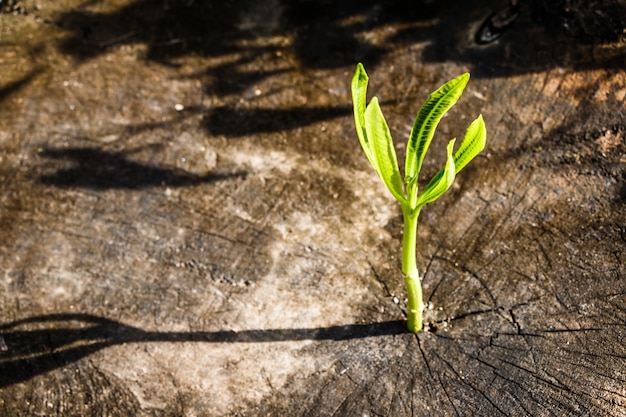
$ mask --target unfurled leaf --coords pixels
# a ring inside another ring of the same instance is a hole
[[[424,190],[419,196],[417,200],[417,209],[437,199],[449,189],[453,183],[455,178],[455,165],[453,155],[453,150],[455,139],[452,139],[447,146],[447,160],[445,165],[431,180]]]
[[[366,108],[366,97],[368,81],[368,76],[364,69],[363,65],[359,63],[354,74],[351,85],[354,114],[355,124],[358,138],[362,148],[366,156],[377,173],[378,169],[376,161],[374,157],[374,152],[371,141],[366,132],[364,115]]]
[[[405,178],[411,179],[419,177],[420,170],[427,150],[435,133],[435,130],[444,114],[453,106],[460,97],[469,80],[470,74],[466,73],[448,82],[431,94],[420,109],[414,123],[407,146],[405,169]],[[414,191],[417,192],[417,186]],[[411,200],[411,194],[408,199]]]
[[[484,149],[486,142],[486,128],[481,114],[470,125],[466,131],[465,136],[459,148],[454,154],[455,170],[457,174],[479,153]]]
[[[380,108],[377,97],[374,97],[367,107],[364,114],[366,135],[370,140],[370,145],[373,149],[374,157],[378,168],[377,173],[395,198],[401,202],[405,201],[401,177],[398,166],[396,154],[392,138],[386,121]]]

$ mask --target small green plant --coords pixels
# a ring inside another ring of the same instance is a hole
[[[356,129],[359,140],[365,154],[374,169],[391,193],[399,202],[402,209],[404,224],[402,259],[402,270],[407,290],[407,327],[410,332],[416,333],[422,330],[424,304],[422,294],[422,287],[416,261],[417,221],[422,207],[443,195],[452,185],[456,175],[479,153],[484,149],[486,141],[486,127],[480,114],[469,126],[458,150],[453,152],[455,139],[450,140],[447,147],[447,159],[445,164],[426,186],[422,192],[418,193],[418,179],[424,158],[439,123],[444,114],[458,101],[471,76],[466,73],[446,83],[431,94],[419,110],[409,137],[406,152],[404,180],[402,179],[390,130],[380,108],[377,97],[373,97],[367,106],[366,97],[368,78],[363,65],[358,63],[351,85]]]

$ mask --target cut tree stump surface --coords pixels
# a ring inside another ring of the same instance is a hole
[[[0,31],[0,416],[626,416],[626,141],[625,2],[562,2],[549,8],[540,2],[472,1],[405,2],[401,1],[325,2],[298,1],[156,2],[147,1],[81,2],[70,0],[37,3],[26,1],[2,3]],[[369,94],[379,96],[403,163],[405,143],[418,108],[432,90],[466,70],[473,75],[463,97],[442,122],[423,170],[424,185],[444,161],[447,139],[461,137],[470,121],[482,112],[488,129],[487,149],[463,172],[446,196],[422,210],[417,254],[424,283],[428,332],[407,334],[404,325],[405,296],[399,261],[402,227],[401,211],[366,161],[354,133],[349,85],[356,62],[363,62],[370,76]]]

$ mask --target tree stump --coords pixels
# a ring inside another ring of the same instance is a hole
[[[150,2],[146,0],[86,3],[65,0],[43,4],[12,2],[0,14],[0,233],[0,415],[14,416],[273,416],[626,415],[625,140],[625,2],[563,2],[549,6],[535,1],[313,2],[308,1]],[[405,296],[400,269],[401,211],[362,156],[353,126],[349,85],[356,62],[363,62],[370,76],[370,94],[379,96],[402,162],[405,142],[418,108],[432,90],[466,70],[473,75],[462,99],[442,122],[422,171],[424,184],[444,162],[447,139],[460,136],[475,115],[482,113],[488,129],[487,149],[465,170],[445,197],[423,209],[419,224],[418,257],[424,284],[427,330],[416,335],[404,331]]]

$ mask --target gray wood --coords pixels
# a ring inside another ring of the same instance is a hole
[[[625,154],[624,2],[562,2],[549,8],[540,2],[472,1],[462,2],[248,2],[63,2],[5,4],[0,25],[0,414],[10,416],[497,416],[624,416],[626,408]],[[443,121],[424,168],[424,183],[443,163],[447,139],[461,136],[472,118],[482,112],[488,129],[488,149],[460,175],[448,195],[424,209],[420,221],[418,257],[427,301],[428,331],[415,335],[404,332],[404,292],[400,269],[401,213],[361,154],[353,125],[348,84],[357,61],[363,61],[370,76],[370,94],[378,94],[401,156],[415,113],[430,91],[466,70],[473,76],[463,98]]]

